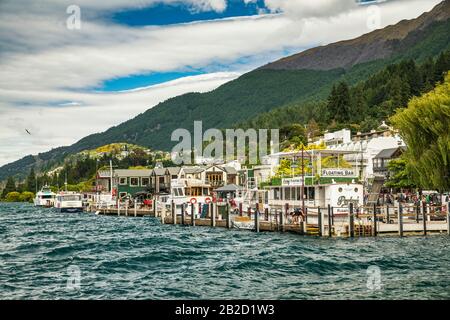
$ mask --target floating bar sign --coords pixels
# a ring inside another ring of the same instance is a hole
[[[322,172],[322,176],[337,177],[356,177],[355,171],[352,169],[323,169]]]
[[[286,178],[282,179],[282,185],[285,186],[301,186],[302,184],[302,177],[299,177],[295,178]]]

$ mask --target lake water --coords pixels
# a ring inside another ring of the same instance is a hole
[[[450,237],[445,235],[399,238],[395,237],[348,239],[329,239],[277,233],[256,233],[248,231],[232,231],[220,228],[162,225],[155,218],[139,218],[57,213],[50,209],[38,209],[28,204],[14,204],[0,203],[0,299],[411,299],[450,299]]]

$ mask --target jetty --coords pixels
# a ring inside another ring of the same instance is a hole
[[[384,205],[354,206],[352,202],[346,207],[307,207],[303,216],[292,214],[287,203],[283,208],[266,208],[261,210],[258,205],[246,212],[238,209],[232,209],[229,203],[222,204],[212,203],[207,206],[206,214],[197,211],[193,204],[184,204],[179,208],[175,205],[150,208],[143,208],[122,206],[106,208],[90,206],[84,211],[102,215],[133,217],[153,217],[159,219],[162,224],[199,226],[247,230],[258,232],[287,232],[310,236],[325,237],[344,237],[411,236],[438,234],[445,234],[450,235],[450,202],[444,205],[435,205],[419,202],[415,204],[400,204],[396,206]]]

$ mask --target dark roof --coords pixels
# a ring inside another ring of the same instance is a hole
[[[166,168],[170,175],[178,175],[181,169],[181,167],[170,167]]]
[[[224,166],[223,169],[229,174],[237,174],[237,170],[233,167],[229,166]]]
[[[384,149],[379,152],[374,158],[377,159],[390,159],[398,152],[402,153],[407,149],[403,147],[398,147],[396,148]]]

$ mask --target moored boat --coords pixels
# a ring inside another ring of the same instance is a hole
[[[83,210],[82,195],[78,193],[64,191],[66,192],[61,192],[56,195],[56,197],[54,207],[60,212],[82,212]]]
[[[53,207],[55,202],[55,198],[56,194],[52,192],[49,186],[46,185],[42,187],[40,191],[36,193],[36,195],[34,199],[34,204],[35,206],[44,207]]]

